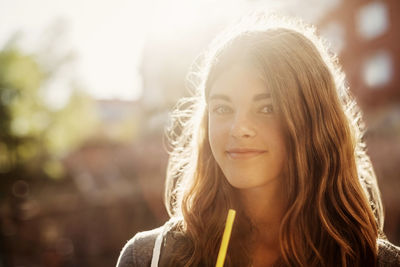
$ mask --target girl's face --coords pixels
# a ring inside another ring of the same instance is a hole
[[[286,148],[280,123],[274,111],[274,106],[270,94],[264,81],[256,74],[260,73],[254,68],[246,66],[234,65],[221,74],[212,85],[208,99],[209,127],[209,141],[213,155],[230,184],[235,188],[244,189],[263,187],[273,180],[282,179],[283,167],[286,162]]]

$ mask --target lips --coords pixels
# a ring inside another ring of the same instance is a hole
[[[263,154],[267,152],[267,150],[254,149],[250,148],[232,148],[234,149],[230,149],[226,150],[227,155],[232,159],[247,159],[251,158],[256,157]]]

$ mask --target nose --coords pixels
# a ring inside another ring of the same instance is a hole
[[[230,131],[231,136],[235,138],[251,138],[255,136],[256,136],[256,129],[253,124],[250,118],[249,118],[244,114],[236,114],[236,115],[233,120]]]

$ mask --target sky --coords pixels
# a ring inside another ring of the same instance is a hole
[[[72,52],[74,56],[74,62],[48,82],[46,87],[48,102],[56,106],[62,106],[67,100],[71,90],[69,79],[77,79],[80,85],[90,94],[96,98],[105,99],[115,98],[127,100],[133,100],[139,98],[141,91],[141,80],[138,70],[142,48],[147,35],[156,30],[162,35],[167,36],[168,30],[173,29],[184,20],[188,27],[198,6],[195,1],[172,0],[168,1],[154,0],[141,1],[137,0],[58,0],[0,0],[0,47],[3,47],[7,40],[18,30],[23,34],[19,44],[26,52],[35,52],[44,48],[43,40],[48,36],[48,32],[57,28],[60,32],[56,39],[56,48],[52,48],[52,53],[61,56]],[[217,1],[203,1],[210,3]]]
[[[71,85],[67,82],[74,78],[92,96],[99,99],[113,99],[134,100],[141,96],[141,79],[138,69],[140,62],[142,49],[147,36],[156,34],[161,38],[168,38],[177,27],[191,27],[205,19],[204,14],[211,16],[221,16],[229,14],[235,16],[241,13],[249,4],[266,3],[271,7],[277,7],[297,2],[296,0],[245,1],[241,0],[142,0],[0,0],[0,49],[15,31],[23,33],[19,44],[25,51],[32,52],[43,50],[50,55],[61,56],[72,52],[74,56],[73,62],[46,83],[46,98],[48,103],[56,107],[65,104],[71,91]],[[60,33],[55,40],[55,47],[49,50],[44,44],[49,32],[57,28]]]
[[[78,0],[59,1],[49,0],[12,0],[8,1],[0,0],[0,47],[2,47],[9,37],[17,30],[23,31],[21,45],[25,51],[33,51],[40,50],[43,43],[43,38],[50,29],[58,26],[63,31],[56,44],[60,54],[74,52],[74,61],[71,67],[49,82],[47,96],[60,105],[65,102],[70,90],[67,80],[72,76],[92,95],[97,98],[118,98],[128,100],[136,99],[140,94],[140,77],[137,72],[137,66],[139,62],[141,49],[147,28],[143,26],[147,23],[152,1],[142,1],[144,2],[122,0],[104,1],[88,0],[84,1]]]

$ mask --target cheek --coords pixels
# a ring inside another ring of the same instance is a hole
[[[224,145],[224,141],[227,139],[225,135],[225,128],[222,124],[217,122],[217,121],[210,119],[209,122],[208,129],[209,141],[211,148],[212,152],[217,159],[219,152],[220,154],[223,149]]]
[[[270,148],[273,152],[275,156],[277,161],[284,161],[286,158],[287,153],[286,152],[286,143],[285,136],[281,127],[278,122],[271,122],[267,125],[268,126],[264,125],[259,128],[262,129],[258,132],[261,133],[262,137],[264,143],[268,144],[269,150]]]
[[[283,133],[280,131],[276,131],[271,137],[270,143],[273,145],[273,150],[276,157],[277,164],[280,165],[284,165],[287,159],[287,153],[286,144]]]

